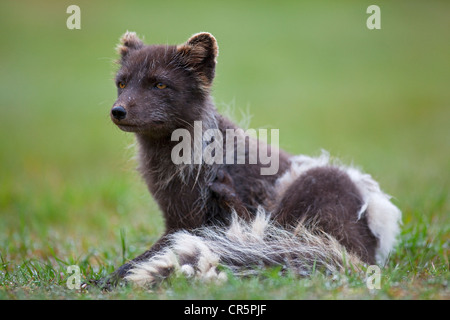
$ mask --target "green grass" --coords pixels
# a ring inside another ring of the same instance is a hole
[[[342,2],[255,2],[229,1],[221,3],[209,1],[185,2],[100,2],[77,1],[82,15],[81,30],[67,30],[66,25],[68,1],[37,3],[30,1],[2,1],[0,5],[0,30],[2,42],[0,49],[0,230],[0,299],[373,299],[449,299],[450,185],[450,35],[449,4],[444,1],[425,3],[418,1],[379,1],[383,29],[370,31],[366,28],[366,7],[373,3],[364,1]],[[174,277],[152,292],[126,287],[106,294],[95,290],[82,294],[66,287],[68,265],[79,265],[84,279],[100,278],[148,248],[163,233],[163,223],[158,209],[135,170],[133,137],[118,130],[109,120],[108,113],[116,94],[113,83],[115,48],[119,36],[127,30],[135,31],[149,43],[180,43],[198,31],[210,31],[218,39],[220,52],[214,91],[215,100],[220,110],[229,104],[252,113],[251,127],[280,128],[280,145],[290,152],[317,155],[322,147],[347,163],[354,163],[373,175],[403,212],[403,226],[399,245],[382,272],[381,290],[367,290],[364,275],[349,274],[331,278],[318,273],[306,279],[278,275],[277,270],[268,270],[261,277],[245,279],[233,278],[219,286]]]

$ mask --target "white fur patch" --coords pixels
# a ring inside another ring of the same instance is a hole
[[[219,272],[216,268],[219,264],[219,258],[215,253],[214,254],[201,237],[196,236],[184,231],[181,231],[174,234],[171,239],[171,244],[165,249],[158,254],[145,261],[138,263],[130,270],[125,279],[139,286],[146,287],[156,284],[173,273],[181,273],[190,278],[195,278],[208,281],[222,282],[227,278],[225,272]],[[195,260],[195,264],[191,263]]]
[[[391,251],[395,245],[400,232],[401,216],[401,212],[390,200],[390,196],[386,194],[380,189],[379,185],[370,175],[361,173],[359,170],[352,168],[347,168],[347,173],[358,188],[363,198],[364,204],[360,211],[359,218],[366,210],[368,225],[371,231],[378,239],[378,245],[376,253],[376,259],[379,264],[383,265],[386,261]]]
[[[263,266],[280,266],[284,270],[288,269],[301,276],[308,276],[316,269],[322,268],[329,273],[341,272],[350,267],[357,269],[361,262],[355,255],[347,253],[344,247],[333,238],[323,233],[314,234],[300,223],[295,230],[286,230],[277,226],[271,222],[270,215],[260,208],[254,220],[250,222],[242,221],[234,212],[232,222],[228,228],[213,226],[196,230],[197,236],[182,230],[171,236],[169,245],[158,254],[145,261],[138,263],[129,272],[125,279],[139,286],[147,287],[155,284],[174,273],[181,273],[187,277],[220,283],[227,279],[226,273],[217,269],[220,264],[236,275],[256,275]]]

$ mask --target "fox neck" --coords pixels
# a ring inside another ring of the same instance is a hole
[[[165,215],[166,222],[176,215],[175,211],[179,211],[176,205],[181,205],[192,215],[196,214],[200,215],[207,203],[209,195],[208,184],[213,180],[220,165],[195,164],[193,160],[188,164],[175,164],[172,160],[172,150],[180,141],[171,141],[171,136],[154,138],[142,133],[136,133],[139,151],[139,170],[149,189]],[[211,103],[205,110],[201,119],[195,121],[202,121],[202,133],[208,129],[218,128],[218,123],[219,115],[214,107]],[[194,124],[184,127],[190,132],[192,139],[194,136]],[[190,222],[196,219],[191,217]],[[182,198],[184,194],[187,198]],[[203,221],[198,221],[195,223],[200,223]],[[198,220],[203,219],[199,216]]]

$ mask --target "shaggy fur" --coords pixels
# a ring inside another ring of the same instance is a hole
[[[330,273],[341,272],[347,268],[357,268],[362,263],[356,255],[347,253],[345,249],[336,239],[322,232],[314,233],[302,224],[298,224],[297,229],[287,230],[276,226],[269,216],[261,208],[252,222],[243,221],[235,214],[229,228],[217,227],[205,227],[192,232],[180,231],[172,235],[166,248],[146,261],[134,265],[125,279],[142,286],[148,286],[156,284],[172,273],[181,273],[188,277],[204,280],[221,282],[227,279],[226,273],[218,269],[219,264],[237,275],[255,275],[265,266],[278,266],[302,276],[309,276],[313,270],[323,270]]]
[[[399,233],[399,225],[401,222],[401,213],[399,209],[390,202],[390,196],[382,192],[377,182],[368,174],[363,173],[356,168],[344,166],[336,160],[332,162],[328,153],[325,150],[320,157],[314,158],[302,155],[291,158],[291,168],[278,179],[276,190],[280,198],[285,197],[286,191],[294,186],[294,193],[300,187],[295,183],[304,182],[308,176],[314,176],[318,175],[320,171],[328,170],[336,170],[336,172],[346,178],[349,185],[344,189],[355,188],[355,192],[359,193],[360,202],[356,215],[347,221],[351,223],[364,220],[363,224],[357,225],[361,227],[367,226],[370,230],[374,237],[375,245],[373,246],[374,252],[370,255],[374,258],[366,257],[365,260],[383,265],[386,261],[391,250],[395,244],[396,238]],[[296,208],[289,209],[281,205],[280,211],[286,211],[291,214],[290,210],[300,210]],[[332,231],[333,226],[325,227],[330,234],[337,233]],[[367,252],[364,248],[360,248],[362,256],[366,256]],[[357,239],[348,239],[353,243]],[[342,196],[339,203],[342,204]],[[350,242],[347,246],[353,246]]]
[[[237,275],[253,274],[264,266],[279,266],[301,275],[309,275],[313,269],[320,268],[328,272],[339,272],[350,264],[383,263],[394,246],[401,214],[370,176],[354,168],[330,162],[328,154],[324,153],[320,157],[292,156],[268,145],[269,152],[279,158],[279,171],[272,175],[261,175],[261,169],[269,165],[249,162],[250,142],[256,143],[253,137],[246,136],[245,164],[173,164],[170,153],[178,141],[171,141],[171,133],[178,128],[186,129],[194,137],[194,121],[202,121],[202,130],[216,129],[222,133],[224,150],[223,158],[227,160],[226,129],[239,129],[234,123],[217,112],[210,95],[218,52],[217,40],[209,33],[200,33],[193,36],[185,43],[177,46],[163,45],[144,45],[135,33],[127,32],[122,38],[118,47],[120,68],[116,76],[118,97],[111,112],[111,119],[121,130],[135,133],[139,149],[139,171],[164,215],[166,232],[149,250],[121,267],[113,274],[102,281],[102,285],[114,284],[121,278],[145,286],[157,283],[175,272],[203,279],[225,280],[225,274],[216,267],[224,266]],[[212,142],[207,140],[202,142],[202,151]],[[238,141],[232,141],[235,152]]]

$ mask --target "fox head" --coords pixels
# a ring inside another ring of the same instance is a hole
[[[165,45],[146,45],[138,38],[134,32],[126,32],[122,37],[118,46],[120,68],[116,74],[115,81],[118,92],[118,97],[111,110],[110,115],[113,122],[124,131],[141,133],[155,136],[170,135],[173,130],[182,127],[191,127],[194,121],[201,119],[214,77],[216,61],[218,50],[216,39],[209,33],[199,33],[194,35],[185,43],[177,46]]]

